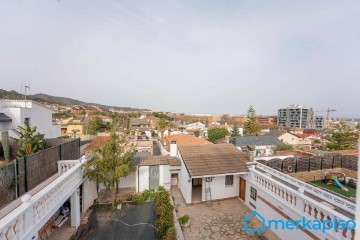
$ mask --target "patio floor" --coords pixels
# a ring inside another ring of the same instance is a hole
[[[145,239],[152,240],[158,240],[159,238],[156,230],[154,226],[157,219],[155,212],[154,202],[147,202],[141,205],[131,205],[127,204],[123,205],[122,209],[113,212],[109,209],[110,205],[102,205],[93,211],[89,218],[89,223],[85,225],[81,225],[77,233],[76,238],[78,240],[102,240],[106,239],[119,240],[141,240]]]
[[[175,205],[178,211],[178,217],[187,214],[190,216],[190,226],[186,228],[183,228],[183,232],[185,239],[217,239],[226,240],[239,239],[250,240],[254,239],[271,240],[275,240],[280,239],[271,231],[267,230],[263,233],[247,233],[243,231],[244,217],[252,211],[239,199],[232,199],[219,201],[215,201],[208,203],[202,203],[186,206],[180,191],[177,187],[170,189],[175,199]],[[250,218],[248,225],[252,228],[257,228],[261,227],[261,222],[255,218]]]

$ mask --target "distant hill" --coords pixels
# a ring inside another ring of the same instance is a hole
[[[111,106],[94,103],[90,103],[70,98],[54,96],[49,95],[41,93],[38,94],[29,95],[28,94],[27,99],[35,101],[41,103],[51,104],[68,105],[76,105],[95,106],[109,109],[113,109],[125,111],[132,111],[149,110],[147,109],[140,109],[136,108],[126,107]],[[2,89],[0,89],[0,99],[7,99],[22,100],[24,99],[24,95],[13,90],[9,91]]]

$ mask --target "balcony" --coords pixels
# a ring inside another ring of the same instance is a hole
[[[286,210],[288,215],[300,217],[304,216],[308,219],[324,221],[322,220],[328,220],[337,221],[342,220],[346,221],[354,219],[355,208],[355,204],[340,198],[337,196],[308,184],[264,165],[258,163],[250,169],[250,174],[246,177],[250,182],[280,203],[287,207],[290,210]],[[327,239],[354,239],[355,231],[346,229],[342,230],[334,229],[325,233]]]
[[[63,204],[66,200],[70,198],[71,204],[71,225],[77,227],[80,223],[80,205],[78,188],[84,181],[82,166],[87,160],[86,157],[78,160],[67,160],[58,162],[58,177],[48,185],[33,196],[26,194],[21,198],[22,204],[0,220],[0,240],[19,239],[37,239],[38,232]]]

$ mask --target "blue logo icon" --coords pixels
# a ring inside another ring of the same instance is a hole
[[[265,232],[265,221],[264,217],[257,212],[258,211],[253,211],[244,218],[244,231],[247,232],[251,232],[255,233],[260,232],[260,233]],[[250,228],[248,227],[248,223],[249,219],[253,217],[254,216],[258,217],[261,222],[261,228]]]

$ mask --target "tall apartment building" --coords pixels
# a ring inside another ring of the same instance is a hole
[[[296,127],[302,129],[322,129],[324,125],[324,118],[320,116],[314,116],[314,112],[312,108],[305,107],[301,105],[290,105],[289,107],[278,109],[278,114],[277,123],[279,127],[290,128],[294,128]]]
[[[311,128],[316,129],[323,129],[325,125],[325,118],[322,116],[314,116],[313,119],[313,127]]]

